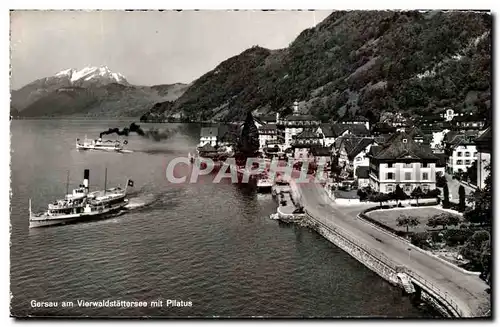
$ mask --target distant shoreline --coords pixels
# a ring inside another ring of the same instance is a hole
[[[140,121],[140,117],[115,117],[117,118],[110,117],[106,117],[102,118],[98,117],[11,117],[10,121],[17,120],[53,120],[84,121],[137,121],[140,123],[150,123],[165,124],[174,123],[197,124],[205,124],[209,123],[218,124],[225,122],[207,121],[183,121],[179,120],[165,121]]]

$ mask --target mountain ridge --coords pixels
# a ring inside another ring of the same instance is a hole
[[[440,112],[450,107],[460,111],[491,115],[491,14],[485,13],[459,11],[336,11],[315,27],[303,31],[287,48],[276,50],[253,47],[220,63],[216,68],[197,79],[187,91],[173,103],[167,102],[156,105],[143,117],[147,118],[164,119],[176,115],[191,120],[219,119],[223,120],[242,119],[248,111],[259,113],[286,112],[295,99],[299,101],[303,112],[312,114],[324,121],[357,114],[366,115],[376,121],[384,111],[402,111],[410,115],[425,115]]]
[[[38,117],[69,116],[92,117],[139,117],[155,103],[163,101],[172,101],[178,98],[189,85],[180,83],[145,86],[137,86],[130,84],[122,74],[113,72],[106,66],[86,67],[80,70],[70,68],[61,71],[51,76],[38,79],[18,89],[11,92],[11,115],[17,117]]]

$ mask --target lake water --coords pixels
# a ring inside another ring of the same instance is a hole
[[[199,126],[174,124],[141,124],[142,128],[178,129],[168,140],[157,142],[132,134],[127,138],[133,153],[78,152],[75,148],[75,138],[94,137],[111,127],[126,127],[131,121],[20,120],[11,123],[11,294],[11,314],[17,316],[137,316],[326,317],[367,316],[400,317],[429,317],[434,315],[423,306],[414,306],[401,290],[392,286],[315,232],[269,219],[278,206],[271,196],[256,194],[255,190],[228,183],[212,184],[209,177],[195,184],[169,184],[165,177],[165,167],[172,158],[187,155],[198,143]],[[28,200],[32,199],[33,211],[43,211],[48,203],[65,195],[67,171],[70,171],[70,190],[82,182],[84,168],[90,168],[90,189],[102,189],[107,167],[107,186],[124,185],[128,177],[135,182],[130,198],[132,202],[143,206],[117,217],[100,221],[28,230]],[[138,301],[152,301],[163,299],[163,306],[158,308],[84,308],[77,305],[78,300],[94,301],[107,300]],[[59,302],[58,308],[32,308],[32,300]],[[192,302],[192,307],[166,307],[166,299]],[[74,307],[62,307],[62,301],[73,301]]]

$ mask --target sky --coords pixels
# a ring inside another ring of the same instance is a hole
[[[37,79],[54,75],[58,72],[69,68],[80,69],[89,66],[108,66],[111,71],[123,74],[131,84],[146,85],[181,83],[189,83],[216,67],[221,62],[242,52],[252,46],[257,45],[270,49],[286,48],[303,30],[314,26],[329,15],[332,11],[227,11],[205,10],[201,11],[19,11],[11,11],[11,89],[17,89]]]

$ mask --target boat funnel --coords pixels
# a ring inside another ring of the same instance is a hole
[[[83,184],[87,192],[88,192],[89,188],[89,169],[85,169],[84,172],[84,177]]]

